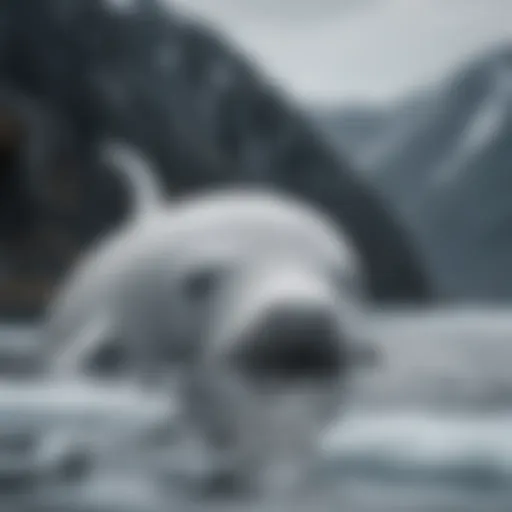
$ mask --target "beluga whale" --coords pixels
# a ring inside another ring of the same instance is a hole
[[[50,371],[58,377],[113,378],[134,382],[149,389],[163,389],[178,404],[181,445],[192,464],[180,463],[188,481],[203,492],[226,494],[283,487],[302,480],[318,457],[320,440],[328,424],[338,416],[348,375],[361,364],[375,363],[375,352],[366,335],[366,293],[364,273],[352,242],[327,214],[284,192],[263,186],[227,186],[182,198],[167,198],[150,164],[141,153],[117,140],[103,146],[104,162],[125,181],[132,195],[134,209],[121,227],[98,239],[70,272],[48,309],[44,326]]]

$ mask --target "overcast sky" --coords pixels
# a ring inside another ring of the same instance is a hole
[[[512,0],[168,0],[211,21],[242,46],[269,74],[302,100],[310,102],[342,102],[354,99],[385,101],[399,96],[412,89],[432,83],[472,56],[506,41],[512,42]]]

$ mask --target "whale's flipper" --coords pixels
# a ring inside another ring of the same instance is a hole
[[[77,334],[73,339],[69,339],[68,342],[59,345],[59,352],[53,355],[52,365],[52,373],[62,377],[76,375],[84,372],[98,353],[110,346],[113,340],[117,338],[117,334],[111,322],[106,318],[102,316],[87,323]]]

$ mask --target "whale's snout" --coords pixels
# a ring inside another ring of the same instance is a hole
[[[237,345],[233,355],[244,370],[255,375],[285,379],[335,378],[343,371],[345,361],[341,331],[337,317],[329,307],[318,301],[287,301],[280,304],[275,304],[257,320],[249,331],[244,343]]]

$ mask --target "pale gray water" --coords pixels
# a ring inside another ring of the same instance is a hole
[[[462,308],[428,313],[383,313],[376,318],[374,331],[379,334],[384,361],[382,367],[374,373],[361,376],[356,380],[343,418],[326,439],[325,465],[316,484],[293,503],[237,505],[234,510],[298,510],[368,512],[404,511],[475,512],[509,512],[512,508],[512,374],[509,368],[512,358],[512,320],[508,312]],[[208,502],[194,507],[157,487],[146,472],[141,457],[126,454],[117,463],[105,468],[85,485],[76,488],[45,485],[31,496],[23,495],[29,501],[24,506],[11,502],[12,510],[122,511],[205,510],[227,509]],[[41,417],[29,420],[41,425],[51,424],[40,409]],[[60,394],[58,389],[46,390],[39,386],[40,395]],[[128,398],[123,423],[130,424]],[[6,410],[6,403],[0,390],[0,408]],[[88,407],[99,409],[103,406],[91,400]]]

